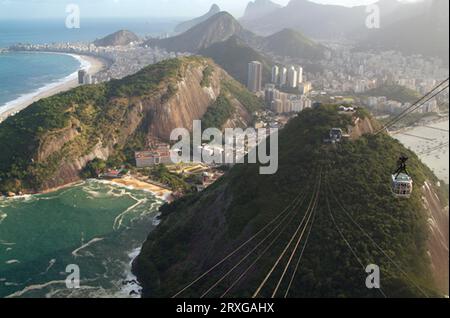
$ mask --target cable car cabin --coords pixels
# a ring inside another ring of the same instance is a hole
[[[336,142],[341,142],[341,141],[343,137],[343,130],[339,128],[334,128],[330,130],[330,134],[329,135],[331,142],[335,143]]]
[[[396,175],[392,175],[392,191],[395,197],[399,198],[403,198],[407,199],[410,198],[413,190],[413,181],[411,177],[406,174],[402,173],[401,172],[398,176]]]

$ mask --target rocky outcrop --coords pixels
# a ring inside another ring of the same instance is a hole
[[[377,125],[371,121],[368,117],[364,118],[356,117],[353,122],[353,126],[348,127],[348,131],[350,132],[350,138],[354,140],[359,138],[365,134],[373,134],[376,130],[377,129],[373,126]]]
[[[185,75],[177,84],[177,91],[173,97],[165,103],[161,104],[149,104],[145,105],[152,119],[149,129],[149,134],[165,140],[169,140],[171,131],[175,128],[187,128],[191,130],[194,119],[201,119],[206,112],[209,106],[220,95],[222,78],[227,75],[222,71],[217,69],[210,75],[210,86],[202,88],[200,84],[203,78],[203,67],[188,67]]]

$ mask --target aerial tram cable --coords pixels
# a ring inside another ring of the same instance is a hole
[[[399,115],[393,119],[387,124],[382,127],[384,128],[382,128],[375,133],[375,135],[377,135],[394,125],[405,118],[405,117],[421,107],[426,103],[428,102],[449,88],[449,84],[439,91],[432,96],[427,99],[419,105],[415,105],[414,108],[409,107],[406,111],[406,112],[401,115]]]
[[[280,237],[281,236],[292,221],[295,215],[289,220],[289,223],[286,223],[283,227],[267,246],[265,248],[258,256],[241,274],[230,286],[220,297],[220,298],[224,298],[239,282],[249,271],[266,253]],[[304,202],[304,199],[303,201],[300,206],[302,206]]]
[[[375,133],[376,135],[384,131],[405,118],[405,117],[421,107],[426,103],[428,102],[449,88],[449,84],[439,91],[418,105],[416,104],[407,108],[402,114],[397,116],[391,120],[388,124],[385,125],[379,130]]]
[[[261,253],[241,274],[230,286],[220,297],[220,298],[224,298],[239,282],[253,267],[267,252],[273,245],[284,232],[283,231],[287,228],[288,224],[283,228],[283,230],[279,232],[275,238],[271,241]]]
[[[399,117],[396,121],[389,126],[391,126],[400,121],[404,119],[405,117],[421,107],[426,103],[433,99],[440,94],[449,88],[449,85],[447,85],[432,96],[427,99],[420,104],[415,106],[411,109],[409,108],[407,113],[404,114],[400,116]]]
[[[401,266],[396,263],[375,241],[354,219],[345,208],[342,203],[336,196],[330,186],[330,192],[338,205],[341,209],[347,216],[350,220],[368,239],[376,246],[378,250],[384,254],[385,256],[397,269],[401,273],[421,292],[424,296],[428,298],[429,296],[421,287],[416,284],[414,280],[410,278],[410,277],[401,267]]]
[[[276,295],[285,276],[293,259],[295,255],[296,254],[301,242],[310,222],[311,217],[313,216],[313,217],[310,228],[314,225],[314,222],[316,213],[317,201],[316,201],[311,213],[310,213],[305,225],[295,245],[290,257],[276,286],[272,294],[272,298],[275,298]],[[305,247],[307,243],[308,243],[309,235],[307,235],[305,243]],[[295,271],[294,274],[295,276]]]
[[[271,242],[266,247],[258,256],[241,274],[230,286],[220,297],[220,298],[224,298],[239,282],[253,267],[267,252],[273,245],[284,232],[284,231],[290,224],[291,223],[287,223],[283,228]]]
[[[313,219],[307,235],[305,243],[300,254],[290,280],[287,288],[286,289],[284,296],[284,298],[287,298],[293,283],[300,264],[307,246],[311,232],[315,222],[316,217],[316,213],[314,213]]]
[[[302,227],[307,216],[312,213],[316,205],[320,193],[321,179],[321,171],[318,181],[312,197],[310,203],[306,212],[302,220],[294,234],[292,235],[291,240],[287,243],[285,248],[282,252],[277,260],[255,292],[251,298],[256,298],[259,294],[265,285],[284,256],[289,248]]]
[[[427,102],[429,101],[444,91],[449,87],[448,84],[443,89],[439,90],[449,79],[450,78],[447,78],[434,88],[410,106],[404,110],[402,112],[392,119],[376,132],[376,134],[378,134],[384,131],[400,120],[405,116],[416,109],[417,109]],[[434,94],[437,90],[438,92],[439,93]],[[432,95],[433,95],[431,98],[427,98]]]
[[[204,298],[227,277],[247,259],[282,225],[283,225],[283,222],[287,220],[289,216],[291,216],[290,220],[284,224],[283,228],[279,231],[279,235],[276,238],[280,236],[295,217],[296,213],[294,213],[297,208],[302,206],[306,198],[306,190],[305,193],[299,201],[295,204],[290,213],[286,214],[276,227],[268,234],[249,252],[235,265],[207,290],[199,298]],[[275,241],[272,241],[271,246]]]
[[[241,250],[256,238],[260,234],[281,218],[286,212],[290,210],[292,206],[295,206],[295,204],[302,195],[303,191],[297,195],[297,196],[281,213],[251,237],[231,252],[220,261],[206,271],[195,279],[174,295],[170,298],[176,298],[191,287],[213,271]]]
[[[425,151],[418,153],[417,155],[421,156],[424,155],[429,155],[434,152],[438,150],[440,150],[448,147],[449,146],[449,142],[445,142],[447,143],[441,144],[439,145],[425,150]]]
[[[400,116],[407,112],[409,108],[415,107],[416,105],[420,103],[425,99],[431,95],[435,92],[448,81],[449,81],[450,77],[448,77],[445,79],[428,92],[421,97],[421,98],[416,101],[406,109],[401,112],[401,113],[397,115]]]
[[[331,189],[330,185],[327,180],[326,184],[327,184],[328,191],[327,191],[325,196],[326,198],[327,208],[330,214],[330,216],[334,225],[336,229],[347,246],[357,261],[364,271],[365,271],[366,267],[364,265],[362,261],[358,256],[355,250],[345,236],[342,231],[342,230],[337,223],[334,215],[331,208],[329,200],[328,195],[331,191]],[[383,288],[378,288],[379,292],[381,293],[384,298],[388,298],[387,296],[382,289]]]

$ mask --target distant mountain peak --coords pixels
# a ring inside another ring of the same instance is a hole
[[[221,11],[220,7],[216,4],[213,4],[210,9],[210,12],[216,12],[216,13]]]
[[[266,15],[282,7],[281,5],[275,3],[270,0],[256,0],[252,2],[249,2],[247,6],[243,18],[242,16],[242,20],[252,20],[257,19]]]
[[[220,7],[216,4],[213,4],[210,9],[207,13],[201,16],[188,21],[183,22],[179,24],[176,26],[174,31],[178,33],[182,33],[203,22],[207,20],[211,17],[220,12],[221,11]]]
[[[218,42],[228,40],[231,36],[236,35],[244,39],[252,38],[254,35],[250,32],[245,30],[233,16],[227,12],[222,11],[214,15],[205,21],[201,22],[185,32],[176,36],[170,38],[159,40],[150,40],[147,44],[163,48],[169,51],[198,53],[198,51]]]
[[[103,47],[110,46],[125,46],[130,44],[133,42],[135,42],[139,41],[139,37],[137,35],[130,31],[126,30],[120,30],[116,32],[105,37],[97,40],[93,43],[97,46]]]

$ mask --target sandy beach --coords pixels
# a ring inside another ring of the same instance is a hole
[[[78,86],[78,81],[77,72],[74,72],[59,82],[48,85],[33,93],[27,94],[22,97],[7,104],[6,110],[0,113],[0,122],[8,117],[17,113],[24,109],[35,102],[36,102],[43,98],[49,97],[54,95],[71,89]],[[80,69],[84,69],[91,75],[95,75],[106,67],[106,64],[103,60],[89,56],[82,55],[68,54],[80,61]]]
[[[158,197],[167,200],[173,192],[157,185],[146,182],[139,180],[133,177],[126,177],[121,179],[116,179],[110,180],[111,183],[116,185],[128,187],[136,190],[140,190],[147,191],[152,193]]]
[[[449,149],[448,145],[449,137],[448,133],[449,127],[449,121],[448,120],[426,125],[415,127],[393,134],[393,137],[397,139],[408,148],[415,152],[426,165],[432,169],[438,178],[439,178],[449,185]]]

